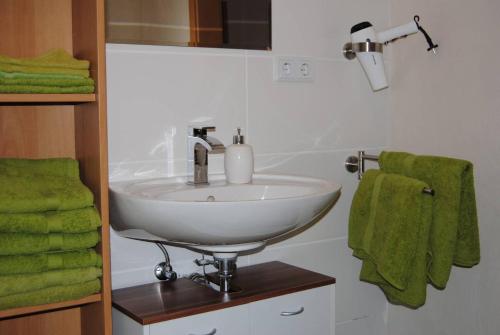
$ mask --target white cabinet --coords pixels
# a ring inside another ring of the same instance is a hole
[[[234,307],[195,315],[188,317],[171,320],[150,325],[150,331],[149,335],[224,335],[250,335],[248,323],[248,305],[241,305]]]
[[[191,316],[147,325],[141,325],[116,309],[113,310],[113,335],[283,335],[293,335],[298,334],[305,335],[334,335],[335,323],[334,296],[334,285],[330,285],[262,300],[246,304]]]
[[[334,292],[333,285],[290,294],[260,301],[249,304],[250,326],[252,335],[301,335],[305,334],[314,335],[328,335],[333,334],[334,318],[333,304]]]

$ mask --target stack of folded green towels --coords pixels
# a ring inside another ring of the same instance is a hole
[[[17,307],[37,305],[77,299],[99,292],[101,287],[102,259],[93,249],[99,241],[100,216],[93,205],[93,194],[79,179],[78,162],[67,157],[41,160],[19,159],[0,159],[0,310]]]
[[[55,49],[35,58],[14,58],[3,55],[0,55],[0,93],[30,93],[34,94],[39,93],[51,94],[70,93],[90,93],[94,92],[94,82],[89,76],[89,61],[85,60],[78,60],[73,57],[64,50],[60,49]]]

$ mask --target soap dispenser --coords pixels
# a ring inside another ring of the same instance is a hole
[[[226,179],[228,183],[241,184],[250,183],[252,180],[252,176],[254,168],[253,155],[253,150],[251,146],[244,143],[244,137],[241,133],[241,128],[237,128],[237,134],[233,136],[233,144],[226,148],[224,159],[224,164]]]

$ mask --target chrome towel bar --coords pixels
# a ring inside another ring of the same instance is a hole
[[[374,161],[378,162],[379,158],[377,155],[373,155],[367,154],[363,151],[358,151],[358,155],[356,156],[353,155],[348,157],[347,158],[344,164],[347,171],[351,173],[357,172],[358,179],[361,180],[362,176],[365,171],[365,161],[367,160]],[[431,188],[423,188],[423,192],[427,194],[434,195],[435,191]]]

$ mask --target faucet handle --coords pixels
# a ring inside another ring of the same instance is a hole
[[[208,132],[214,132],[216,131],[216,127],[214,126],[206,126],[208,127],[203,127],[202,126],[201,131],[205,136],[207,133]]]
[[[207,134],[207,132],[212,132],[216,130],[216,128],[215,126],[197,127],[190,126],[188,129],[188,133],[189,135],[199,137],[208,135]]]

